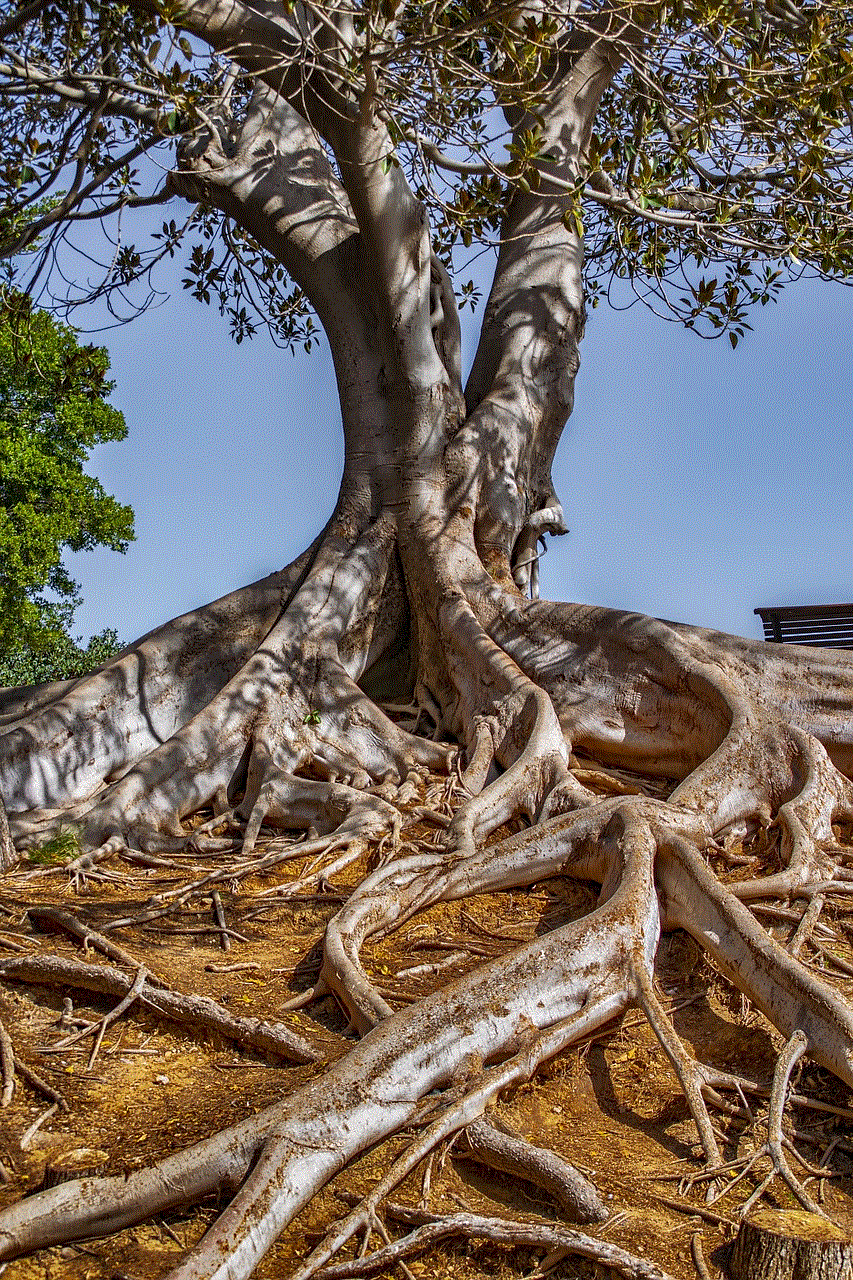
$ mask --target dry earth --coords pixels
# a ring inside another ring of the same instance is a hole
[[[323,1066],[293,1066],[133,1007],[107,1030],[97,1061],[87,1070],[92,1038],[53,1054],[42,1050],[68,1033],[56,1024],[70,995],[75,1016],[99,1018],[117,1001],[65,989],[5,982],[0,988],[0,1015],[20,1059],[64,1095],[68,1109],[51,1112],[27,1143],[22,1140],[49,1102],[19,1076],[12,1103],[0,1115],[6,1183],[0,1190],[3,1205],[37,1189],[58,1154],[82,1148],[99,1150],[102,1170],[113,1173],[137,1167],[266,1106]],[[0,894],[0,957],[31,953],[109,963],[64,932],[36,928],[26,912],[31,905],[56,905],[109,937],[176,990],[209,995],[234,1013],[283,1022],[320,1048],[327,1061],[345,1052],[352,1038],[332,996],[282,1014],[282,1004],[311,986],[318,972],[325,924],[377,854],[374,848],[320,893],[289,899],[280,893],[304,867],[298,859],[220,890],[227,926],[236,933],[225,952],[209,892],[200,891],[159,918],[113,929],[113,922],[149,909],[151,897],[197,878],[199,867],[225,867],[229,855],[172,857],[151,868],[114,859],[73,885],[63,867],[31,867],[7,879]],[[635,1011],[550,1064],[535,1081],[502,1098],[493,1114],[497,1122],[562,1155],[594,1179],[613,1213],[594,1233],[655,1260],[677,1278],[695,1276],[690,1244],[697,1231],[712,1275],[722,1268],[738,1208],[760,1180],[763,1164],[714,1206],[706,1206],[703,1183],[687,1189],[682,1181],[700,1170],[698,1141],[677,1083],[641,1012]],[[366,969],[391,1005],[401,1007],[457,973],[590,909],[597,887],[554,878],[528,889],[432,907],[387,938],[362,949]],[[664,936],[658,966],[661,994],[678,1031],[700,1059],[769,1083],[782,1040],[711,968],[686,934]],[[205,1231],[218,1209],[213,1201],[85,1245],[51,1250],[6,1264],[3,1280],[95,1280],[156,1277]],[[798,1098],[787,1107],[787,1130],[810,1161],[830,1164],[834,1177],[809,1184],[837,1223],[853,1231],[853,1098],[828,1074],[807,1063],[795,1087]],[[436,1153],[399,1191],[399,1200],[451,1213],[463,1206],[485,1214],[561,1219],[541,1192],[461,1157],[458,1143]],[[351,1164],[300,1217],[259,1267],[259,1277],[284,1277],[354,1197],[371,1187],[406,1140],[402,1135]],[[544,1251],[460,1242],[409,1263],[414,1276],[511,1277],[536,1274]],[[810,943],[801,954],[850,1000],[853,994],[853,897],[827,900],[822,918],[833,925],[835,963]],[[728,1160],[748,1155],[762,1140],[766,1101],[756,1101],[754,1123],[715,1112]],[[758,913],[779,940],[789,939],[806,904],[799,900]],[[592,773],[603,790],[649,785],[587,761],[574,761],[588,785]],[[437,842],[441,828],[416,820],[403,829],[408,842]],[[592,1274],[585,1264],[565,1258],[551,1271],[555,1277]],[[768,1203],[794,1207],[787,1191],[773,1184]],[[451,801],[436,779],[432,804]],[[769,871],[776,853],[772,841],[765,852]]]

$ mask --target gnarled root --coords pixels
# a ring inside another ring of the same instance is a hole
[[[310,548],[286,569],[154,630],[88,676],[30,690],[4,690],[0,699],[0,789],[11,812],[63,808],[85,798],[177,732],[223,688],[270,630],[282,608],[287,606],[316,549]]]
[[[146,983],[147,972],[141,967],[142,980],[134,982],[119,970],[103,965],[93,965],[54,956],[40,956],[0,960],[0,977],[13,981],[53,986],[70,986],[81,990],[123,997],[132,994],[144,1006],[163,1017],[230,1038],[241,1044],[297,1062],[315,1061],[321,1056],[307,1041],[283,1024],[270,1024],[255,1018],[238,1017],[209,998],[182,994]]]
[[[146,1170],[55,1187],[0,1213],[0,1258],[119,1228],[225,1187],[239,1190],[219,1220],[171,1274],[173,1280],[237,1280],[248,1276],[291,1218],[356,1154],[413,1124],[422,1125],[380,1184],[320,1245],[299,1274],[307,1280],[358,1230],[373,1228],[380,1201],[425,1156],[468,1125],[471,1149],[550,1187],[563,1206],[596,1221],[604,1209],[593,1186],[530,1144],[504,1145],[480,1118],[502,1089],[631,1005],[641,1008],[676,1072],[712,1175],[724,1165],[706,1103],[744,1082],[696,1061],[680,1040],[654,989],[654,969],[660,926],[686,929],[721,971],[780,1029],[792,1046],[776,1074],[766,1155],[795,1195],[806,1196],[786,1162],[780,1112],[790,1067],[803,1051],[853,1086],[853,1014],[842,997],[760,927],[745,902],[782,894],[830,896],[844,877],[834,825],[853,816],[850,784],[839,767],[853,762],[849,726],[839,728],[835,694],[798,701],[789,693],[768,706],[753,650],[741,643],[636,617],[523,603],[494,582],[472,578],[464,590],[445,573],[429,599],[434,613],[414,619],[428,635],[414,685],[439,734],[452,733],[465,753],[464,766],[453,746],[400,727],[357,683],[390,643],[376,584],[393,578],[395,521],[383,516],[365,521],[346,539],[338,526],[315,551],[287,600],[239,667],[152,746],[98,777],[92,789],[72,801],[48,790],[53,812],[12,814],[19,839],[37,841],[58,822],[76,821],[90,860],[131,847],[188,845],[187,816],[214,809],[195,837],[197,849],[221,825],[237,828],[243,848],[187,885],[155,894],[145,908],[149,920],[208,887],[269,870],[297,853],[306,861],[295,883],[263,890],[278,899],[346,867],[374,841],[385,841],[364,878],[326,928],[319,990],[332,992],[364,1039],[345,1056],[272,1108]],[[394,1014],[360,950],[436,903],[523,885],[561,874],[601,884],[598,905],[588,915],[528,941]],[[762,877],[758,859],[746,852],[726,885],[711,871],[720,838],[774,823],[781,833],[781,864]],[[574,776],[572,746],[640,779],[603,799],[595,790],[596,770]],[[427,1237],[434,1224],[410,1244],[391,1243],[359,1266],[388,1264]],[[264,828],[307,834],[303,842],[263,844]],[[40,714],[62,716],[71,690],[48,696]],[[651,1263],[621,1257],[627,1275],[661,1276]],[[163,994],[142,978],[134,994],[148,1003]],[[425,788],[429,769],[451,770],[441,788]],[[405,838],[418,817],[431,826],[429,836]],[[586,1255],[607,1261],[607,1246],[597,1240]],[[575,1247],[557,1229],[548,1247]],[[121,974],[116,994],[129,995],[133,978]],[[499,840],[506,823],[529,825]],[[659,780],[645,791],[643,772]]]
[[[413,1116],[420,1097],[478,1063],[489,1063],[530,1043],[506,1080],[522,1076],[551,1053],[609,1019],[632,998],[632,961],[638,937],[646,954],[653,955],[657,938],[657,909],[647,849],[642,836],[613,818],[605,841],[617,886],[611,898],[596,912],[510,954],[381,1023],[349,1055],[281,1105],[265,1149],[232,1204],[175,1276],[248,1276],[285,1223],[338,1168],[362,1148],[397,1130]],[[187,1188],[210,1187],[210,1164],[214,1164],[214,1184],[241,1166],[268,1117],[259,1120],[253,1136],[242,1127],[212,1149],[208,1144],[165,1162],[156,1173],[82,1182],[73,1198],[61,1186],[0,1214],[1,1256],[8,1257],[58,1239],[76,1238],[138,1220],[128,1188],[135,1179],[144,1184],[140,1216],[184,1201]]]
[[[103,683],[122,679],[120,662],[86,681],[43,714],[54,717],[65,750],[79,753],[81,761],[56,754],[50,732],[43,733],[50,766],[41,768],[32,741],[42,732],[37,725],[8,732],[0,740],[1,789],[10,810],[13,835],[19,848],[38,845],[63,825],[72,824],[93,862],[128,845],[144,850],[181,847],[188,837],[181,820],[209,804],[220,813],[243,790],[242,811],[250,821],[248,851],[264,818],[322,830],[330,810],[341,809],[339,793],[300,786],[295,777],[364,789],[371,784],[400,783],[413,768],[446,768],[450,749],[400,730],[358,687],[355,681],[372,659],[375,643],[385,643],[380,603],[393,546],[393,524],[383,518],[370,523],[347,548],[333,528],[310,559],[310,572],[292,573],[295,586],[278,617],[260,637],[250,629],[249,642],[258,644],[234,673],[218,684],[215,672],[190,704],[161,723],[139,715],[148,727],[137,742],[130,728],[119,757],[108,748],[116,726],[101,734],[88,704],[104,697]],[[362,798],[352,795],[341,816],[349,817]],[[133,715],[133,701],[112,715],[115,720]],[[86,734],[70,725],[69,716],[83,719]],[[147,701],[152,696],[147,683],[137,696]],[[138,661],[129,653],[124,665]]]
[[[361,1258],[328,1266],[317,1274],[324,1280],[337,1280],[376,1274],[407,1258],[415,1256],[442,1240],[457,1235],[469,1240],[480,1239],[502,1244],[538,1246],[549,1252],[558,1250],[562,1256],[577,1256],[602,1265],[632,1280],[672,1280],[671,1276],[655,1264],[603,1240],[561,1227],[548,1226],[540,1222],[511,1221],[468,1213],[439,1216],[397,1205],[389,1205],[389,1212],[395,1219],[415,1227],[406,1237]]]
[[[782,1129],[785,1100],[793,1069],[807,1051],[808,1041],[805,1034],[798,1030],[793,1033],[780,1056],[776,1068],[767,1119],[767,1139],[750,1157],[745,1166],[715,1199],[719,1200],[744,1178],[762,1157],[769,1157],[771,1169],[741,1207],[740,1216],[745,1217],[753,1206],[760,1200],[774,1178],[780,1176],[805,1211],[826,1218],[824,1211],[808,1194],[799,1179],[795,1176],[785,1155],[785,1146],[792,1150],[798,1160],[811,1176],[825,1176],[829,1171],[814,1168],[803,1160],[784,1136]]]

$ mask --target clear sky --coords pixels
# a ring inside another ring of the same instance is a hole
[[[853,289],[804,281],[752,316],[755,329],[734,352],[726,339],[708,343],[638,306],[620,313],[602,305],[589,315],[574,408],[553,471],[571,533],[552,543],[542,566],[542,596],[624,608],[759,637],[755,606],[853,601],[853,358]],[[125,556],[100,551],[68,558],[85,597],[74,629],[85,636],[112,625],[126,642],[171,617],[287,564],[310,541],[331,512],[341,472],[342,452],[337,400],[327,351],[292,358],[261,335],[236,347],[219,316],[178,289],[171,301],[122,328],[91,336],[110,350],[116,386],[113,401],[127,416],[129,440],[97,449],[91,464],[107,488],[136,512],[137,539]]]

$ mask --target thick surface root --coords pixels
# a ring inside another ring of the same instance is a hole
[[[117,1231],[225,1189],[234,1199],[174,1266],[159,1268],[173,1280],[240,1280],[254,1273],[292,1219],[367,1150],[386,1151],[384,1177],[293,1271],[298,1276],[376,1274],[452,1235],[577,1254],[636,1277],[665,1277],[662,1267],[597,1235],[475,1213],[431,1212],[426,1203],[448,1142],[491,1169],[537,1186],[565,1216],[601,1224],[610,1209],[591,1175],[532,1136],[510,1133],[483,1115],[509,1090],[628,1010],[661,1049],[690,1118],[689,1156],[698,1138],[707,1184],[729,1172],[748,1205],[780,1187],[811,1211],[826,1212],[795,1174],[783,1125],[788,1082],[795,1062],[807,1058],[853,1088],[853,1013],[847,995],[851,863],[853,658],[770,654],[763,669],[756,645],[634,616],[519,602],[490,580],[440,588],[426,652],[443,658],[417,672],[415,702],[374,700],[366,674],[396,634],[393,575],[394,529],[376,518],[345,540],[339,528],[304,562],[233,606],[243,644],[230,668],[199,676],[177,710],[131,731],[121,757],[110,734],[85,765],[68,760],[69,791],[59,788],[60,764],[38,764],[106,689],[119,686],[146,643],[83,683],[7,700],[0,753],[12,835],[37,861],[13,873],[23,894],[67,878],[47,837],[73,826],[72,889],[105,892],[131,872],[157,882],[119,914],[78,930],[124,969],[38,953],[0,961],[5,981],[108,994],[112,1008],[53,1043],[69,1050],[149,1010],[201,1033],[215,1031],[254,1051],[308,1062],[298,1084],[255,1115],[126,1175],[87,1178],[26,1197],[0,1211],[0,1258]],[[276,1019],[236,1016],[217,1001],[180,998],[125,947],[109,953],[110,934],[168,930],[209,902],[207,931],[223,949],[250,943],[222,905],[229,892],[259,921],[304,902],[331,904],[297,991],[278,1007],[313,1009],[331,993],[359,1042],[326,1036],[321,1045]],[[682,933],[784,1041],[775,1067],[766,1141],[744,1156],[737,1126],[754,1119],[740,1065],[706,1062],[658,985],[660,929]],[[396,982],[375,963],[396,938],[415,940],[431,913],[489,895],[531,892],[543,883],[597,886],[583,913],[513,940],[494,921],[472,936],[434,937],[425,961],[400,963]],[[414,1231],[396,1241],[379,1225],[383,1199],[420,1169],[422,1203],[396,1214]],[[16,1050],[0,1038],[3,1096],[9,1100]],[[804,1169],[822,1185],[838,1143]],[[788,929],[791,937],[778,938],[755,918],[766,907]],[[367,1234],[359,1256],[339,1258],[359,1232]],[[163,634],[197,637],[199,620]],[[838,980],[816,970],[834,955]]]

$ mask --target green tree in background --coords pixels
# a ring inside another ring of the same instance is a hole
[[[0,657],[0,687],[14,687],[40,684],[79,677],[92,671],[115,655],[122,647],[115,629],[108,628],[92,637],[86,646],[63,631],[57,634],[49,649],[39,651],[23,643],[6,650]]]
[[[117,650],[116,632],[105,631],[83,648],[70,637],[69,628],[80,597],[78,587],[61,562],[63,550],[82,551],[101,545],[123,552],[133,536],[133,511],[105,492],[99,481],[84,470],[91,451],[98,443],[124,439],[127,430],[122,414],[106,402],[114,384],[108,379],[109,361],[106,349],[80,345],[73,330],[35,308],[22,296],[14,293],[0,301],[0,685],[32,683],[78,675],[110,657]]]

